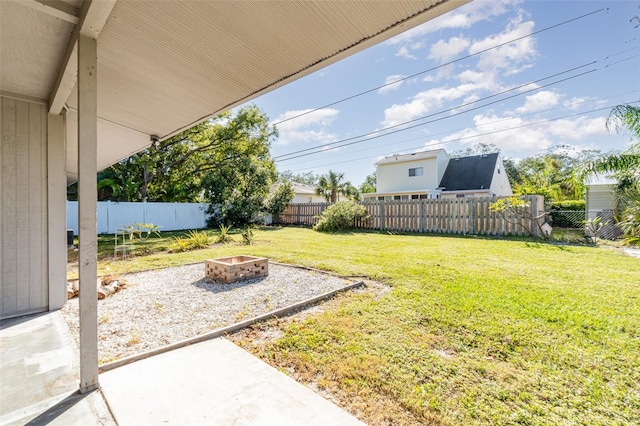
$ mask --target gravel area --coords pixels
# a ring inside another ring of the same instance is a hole
[[[269,263],[269,276],[228,284],[204,279],[204,263],[123,275],[122,278],[129,284],[126,288],[111,296],[98,302],[98,346],[100,363],[105,363],[183,340],[275,310],[348,285],[351,281],[324,273]],[[62,312],[74,337],[78,342],[78,298],[68,300]]]

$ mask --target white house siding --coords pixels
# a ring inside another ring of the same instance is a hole
[[[495,167],[490,189],[491,193],[498,196],[512,196],[513,194],[511,186],[501,157],[499,155]]]
[[[591,185],[587,185],[587,203],[586,208],[588,211],[605,210],[613,210],[615,205],[614,196],[613,192],[615,185],[611,184],[595,184]]]
[[[400,191],[404,192],[411,191],[420,191],[424,192],[427,189],[436,189],[440,180],[440,176],[438,176],[437,157],[412,161],[405,161],[394,164],[389,164],[379,165],[376,172],[377,176],[378,187],[376,188],[378,193],[391,193]],[[423,176],[409,176],[409,168],[423,167]]]
[[[291,202],[291,203],[295,204],[308,203],[319,203],[326,202],[325,198],[323,196],[315,194],[297,193],[296,193],[294,197]]]
[[[0,175],[0,270],[0,319],[33,312],[44,311],[48,309],[48,299],[47,174],[47,111],[44,105],[0,96],[0,121],[1,133],[0,156],[2,168]]]

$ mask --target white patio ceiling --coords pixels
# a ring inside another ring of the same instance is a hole
[[[317,1],[171,1],[117,0],[98,38],[98,114],[99,118],[98,165],[103,168],[147,146],[150,142],[148,134],[166,138],[210,116],[240,104],[457,7],[468,0]],[[1,64],[0,89],[3,94],[40,99],[49,104],[56,91],[56,80],[60,69],[65,66],[65,51],[82,10],[80,1],[30,0],[0,0],[0,58]],[[76,175],[75,142],[72,127],[68,127],[67,173],[71,179]],[[62,90],[72,121],[77,104],[75,88],[68,95]]]

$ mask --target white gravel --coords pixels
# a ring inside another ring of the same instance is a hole
[[[353,282],[339,277],[299,268],[270,264],[268,277],[227,284],[204,279],[204,263],[190,265],[123,275],[129,286],[104,300],[98,300],[98,345],[100,362],[105,363],[183,340],[275,310],[345,286]],[[78,298],[68,301],[62,312],[74,337],[78,341]]]

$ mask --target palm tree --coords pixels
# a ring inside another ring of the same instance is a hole
[[[627,242],[637,244],[640,240],[640,108],[630,105],[619,105],[612,109],[606,123],[608,131],[615,128],[615,132],[628,131],[636,140],[628,150],[618,154],[610,154],[586,163],[580,172],[580,176],[585,178],[598,173],[614,175],[618,181],[616,189],[616,208],[619,221],[618,225],[627,238]]]
[[[621,173],[627,175],[637,182],[640,182],[640,107],[636,107],[631,105],[618,105],[612,109],[607,120],[606,125],[609,132],[614,128],[616,132],[627,131],[637,140],[628,150],[618,154],[610,154],[586,163],[581,172],[581,177],[586,177],[593,174],[600,173],[606,174]]]
[[[344,173],[337,173],[330,170],[328,174],[321,176],[318,182],[316,192],[319,195],[323,195],[327,202],[335,203],[338,198],[338,194],[342,194],[346,196],[351,196],[350,189],[353,186],[348,182],[343,182],[344,177]]]

